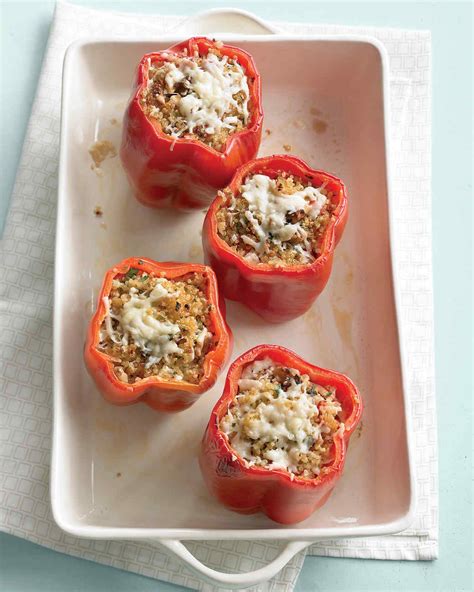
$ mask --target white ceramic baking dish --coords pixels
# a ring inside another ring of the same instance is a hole
[[[73,535],[92,538],[153,539],[164,544],[211,581],[225,586],[241,588],[272,577],[297,552],[317,539],[394,533],[406,529],[413,515],[414,491],[402,349],[397,320],[397,278],[393,277],[390,230],[395,198],[390,195],[388,62],[385,50],[376,40],[363,37],[294,37],[278,34],[258,19],[240,11],[212,11],[189,21],[174,34],[154,40],[82,42],[69,47],[64,67],[57,233],[54,329],[54,431],[51,492],[54,517],[60,527]],[[281,153],[289,149],[316,167],[338,174],[348,186],[351,218],[336,254],[333,272],[326,290],[306,315],[282,326],[268,325],[237,303],[228,303],[228,319],[236,337],[233,358],[257,343],[278,343],[293,349],[311,362],[347,373],[359,387],[366,403],[362,429],[353,436],[344,474],[327,504],[303,523],[285,528],[260,515],[240,516],[218,505],[205,489],[195,457],[210,411],[222,388],[224,377],[188,411],[174,415],[159,415],[142,404],[119,409],[103,401],[84,369],[82,350],[86,326],[95,307],[103,272],[120,259],[133,255],[165,260],[202,261],[200,230],[204,212],[182,213],[145,209],[131,195],[118,158],[106,160],[99,171],[92,171],[88,148],[97,140],[107,139],[119,147],[122,116],[136,64],[144,53],[165,48],[195,32],[238,31],[237,35],[219,35],[252,53],[262,74],[266,132],[259,154]],[[262,570],[246,574],[222,574],[209,569],[194,558],[180,541],[192,539],[280,539],[286,543],[280,556]],[[103,217],[93,216],[96,204],[102,207]]]

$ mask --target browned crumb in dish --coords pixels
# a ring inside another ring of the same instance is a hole
[[[334,387],[312,383],[308,375],[302,374],[297,370],[279,365],[268,358],[253,363],[245,368],[239,381],[237,394],[227,413],[220,421],[220,429],[226,435],[233,450],[250,466],[259,466],[271,469],[283,469],[294,475],[314,479],[333,459],[333,443],[335,434],[344,428],[341,405]]]
[[[275,179],[263,174],[254,174],[247,177],[237,196],[229,195],[225,203],[217,212],[217,228],[219,236],[237,253],[252,263],[261,263],[276,266],[290,266],[310,263],[318,257],[321,251],[321,244],[324,233],[335,209],[333,193],[322,186],[317,188],[300,178],[281,172]]]
[[[163,63],[151,64],[148,73],[148,85],[142,95],[142,104],[147,115],[158,122],[165,133],[175,138],[188,138],[200,141],[217,150],[221,150],[229,136],[245,128],[249,118],[249,89],[246,74],[237,60],[221,54],[218,49],[211,49],[206,56],[169,56],[169,60]]]
[[[99,168],[102,162],[108,158],[112,158],[117,156],[117,152],[115,146],[111,141],[107,140],[97,140],[89,149],[89,153],[94,163],[92,166]]]
[[[134,383],[151,376],[156,376],[163,380],[183,381],[198,384],[202,376],[205,356],[214,344],[209,314],[212,306],[206,296],[207,280],[202,274],[192,273],[175,280],[171,280],[131,269],[127,274],[114,280],[110,294],[104,301],[107,313],[101,327],[101,340],[97,348],[113,358],[115,375],[123,382]]]

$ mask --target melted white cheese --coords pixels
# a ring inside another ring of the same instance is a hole
[[[242,116],[246,124],[249,117],[248,105],[249,89],[246,76],[242,67],[237,62],[233,68],[227,68],[228,60],[227,56],[220,57],[210,53],[202,58],[201,66],[192,58],[183,58],[175,62],[167,62],[161,67],[165,69],[165,82],[168,92],[173,92],[177,83],[181,83],[187,88],[188,92],[183,98],[178,95],[178,108],[180,113],[187,122],[187,129],[177,132],[170,123],[165,129],[166,133],[178,137],[185,132],[193,133],[194,129],[198,127],[204,129],[207,134],[215,134],[223,128],[234,129],[238,123],[238,117],[227,114],[234,106]],[[245,97],[241,106],[233,96],[242,91]]]
[[[302,210],[313,219],[317,218],[328,198],[317,188],[309,186],[290,195],[278,193],[276,181],[264,174],[255,174],[247,179],[241,190],[241,194],[248,202],[249,206],[245,216],[251,225],[259,240],[243,235],[242,240],[260,254],[264,251],[265,241],[270,238],[275,242],[280,244],[289,241],[296,235],[302,238],[304,246],[298,245],[298,249],[306,260],[313,260],[313,256],[306,232],[299,223],[292,223],[287,221],[287,215]],[[254,258],[246,257],[253,262]],[[231,203],[230,211],[234,209]]]
[[[200,355],[205,344],[206,340],[210,338],[211,334],[207,329],[206,327],[203,327],[201,331],[199,333],[196,338],[195,347],[195,351],[196,355]]]
[[[111,315],[108,298],[104,299],[106,311],[105,324],[106,330],[110,338],[116,343],[120,342],[112,327],[111,318],[118,320],[123,331],[122,344],[127,345],[131,339],[148,357],[146,366],[150,366],[171,354],[182,352],[175,340],[180,331],[179,325],[160,321],[153,316],[152,304],[163,297],[172,296],[159,281],[149,295],[139,294],[137,288],[131,288],[129,293],[131,297],[123,306],[119,315],[115,316]]]
[[[321,396],[310,394],[306,391],[312,386],[307,375],[300,375],[300,382],[291,379],[289,388],[285,391],[281,387],[277,398],[269,398],[265,378],[258,378],[257,375],[275,364],[270,358],[252,363],[245,369],[239,382],[239,393],[236,398],[239,409],[231,408],[221,422],[220,426],[224,433],[228,435],[232,449],[251,465],[255,464],[260,458],[252,454],[251,446],[254,442],[275,444],[273,449],[264,449],[260,457],[269,462],[266,466],[270,469],[285,469],[291,472],[296,472],[300,454],[308,452],[323,431],[330,430],[327,426],[318,422],[319,412],[318,405],[322,400]],[[250,389],[257,389],[254,395],[248,397]],[[336,411],[342,411],[339,403],[335,402]]]

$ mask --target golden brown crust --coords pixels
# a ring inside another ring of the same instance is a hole
[[[288,266],[299,265],[309,262],[298,248],[304,244],[301,236],[295,235],[291,240],[284,243],[273,241],[271,237],[266,240],[263,253],[256,253],[255,249],[241,238],[245,235],[258,242],[258,236],[245,214],[249,205],[247,200],[240,193],[233,201],[231,195],[227,195],[227,200],[223,206],[219,208],[216,214],[218,234],[233,250],[244,258],[253,252],[258,258],[258,262],[275,266]],[[287,222],[294,224],[298,222],[308,235],[313,258],[317,258],[321,251],[321,240],[334,211],[335,207],[332,201],[333,193],[323,188],[319,188],[320,193],[328,197],[318,216],[315,220],[302,210],[287,215]],[[282,195],[290,195],[312,185],[310,183],[294,176],[281,173],[276,178],[278,193]],[[257,219],[260,214],[256,214]]]
[[[247,98],[241,91],[233,96],[239,107],[231,106],[223,116],[235,116],[238,120],[233,129],[223,128],[211,134],[201,127],[195,128],[192,133],[187,131],[188,127],[187,121],[180,112],[178,106],[180,98],[187,95],[189,91],[185,84],[179,82],[171,92],[165,82],[166,69],[162,66],[156,68],[152,65],[149,70],[149,76],[150,82],[148,88],[142,94],[142,104],[147,115],[153,118],[160,124],[163,131],[168,130],[179,133],[179,137],[198,140],[219,151],[222,150],[229,136],[244,129],[246,124],[242,109],[243,104]],[[238,63],[235,59],[229,59],[225,66],[225,71],[236,70]],[[181,59],[192,60],[201,66],[203,61],[203,56],[185,57],[178,57],[174,61]],[[212,49],[208,52],[220,57],[221,53],[217,50]]]
[[[117,377],[124,382],[132,383],[151,376],[158,376],[164,380],[182,380],[196,385],[202,376],[204,359],[209,350],[213,347],[213,337],[209,314],[212,306],[206,296],[206,279],[203,275],[195,273],[176,280],[168,280],[132,270],[127,275],[115,280],[109,296],[112,326],[120,343],[113,342],[106,329],[105,319],[101,327],[101,341],[98,348],[114,359],[114,371]],[[149,354],[140,349],[129,335],[123,344],[124,331],[120,322],[120,316],[123,305],[131,299],[130,290],[135,287],[139,294],[148,295],[159,282],[170,294],[153,302],[150,312],[154,318],[160,321],[174,324],[179,327],[179,333],[176,338],[176,343],[182,351],[168,355],[156,363],[150,364]],[[204,340],[198,340],[204,329],[208,331]]]
[[[231,444],[235,437],[248,442],[250,454],[254,457],[253,465],[271,468],[272,464],[264,455],[269,452],[286,447],[280,437],[270,438],[267,431],[264,438],[255,436],[255,423],[261,421],[262,414],[271,425],[276,417],[271,413],[265,413],[264,407],[279,404],[287,410],[289,416],[298,403],[294,395],[287,398],[285,393],[300,384],[304,393],[300,396],[312,398],[318,407],[318,412],[310,418],[312,424],[319,426],[319,437],[307,443],[306,450],[296,451],[295,469],[290,471],[295,475],[314,479],[333,459],[333,438],[342,425],[340,416],[341,408],[336,396],[336,388],[329,386],[325,387],[312,383],[307,375],[303,375],[295,369],[276,365],[269,368],[265,368],[253,375],[251,379],[258,379],[261,384],[245,388],[239,387],[237,394],[226,415],[221,419],[220,428],[228,437]]]

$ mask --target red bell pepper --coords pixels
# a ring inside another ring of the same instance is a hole
[[[284,524],[292,524],[304,520],[325,503],[342,473],[349,439],[360,419],[363,406],[358,390],[348,377],[342,374],[314,366],[287,349],[277,345],[260,345],[248,351],[234,361],[228,372],[223,394],[214,407],[203,439],[200,455],[200,467],[209,491],[229,509],[244,514],[262,512],[274,521]],[[337,431],[334,437],[333,459],[330,465],[324,466],[316,478],[307,478],[293,475],[282,469],[269,469],[265,467],[249,466],[231,447],[227,437],[219,428],[220,421],[227,411],[238,391],[238,382],[245,367],[254,361],[270,357],[276,364],[295,369],[309,376],[312,383],[336,387],[336,396],[342,407],[342,417],[344,424],[344,432]]]
[[[100,292],[97,309],[89,325],[85,346],[84,355],[86,366],[102,395],[110,402],[119,405],[129,405],[140,401],[159,411],[173,412],[183,410],[190,406],[205,392],[213,386],[220,372],[228,361],[232,347],[232,334],[225,320],[225,303],[219,295],[216,279],[212,269],[206,266],[197,264],[168,262],[164,263],[142,258],[132,257],[124,260],[107,271]],[[131,269],[137,269],[159,277],[170,279],[176,279],[191,273],[198,273],[207,277],[207,297],[211,305],[210,318],[216,344],[205,357],[203,375],[198,385],[181,381],[166,381],[155,376],[148,377],[131,384],[120,381],[113,371],[113,361],[108,355],[98,349],[100,338],[100,329],[106,315],[104,298],[110,294],[113,280],[124,276]]]
[[[328,282],[332,267],[334,249],[340,239],[346,223],[348,214],[346,189],[342,181],[329,173],[312,169],[302,160],[293,156],[275,155],[254,160],[242,166],[236,173],[228,187],[218,195],[211,205],[205,218],[203,229],[203,245],[206,263],[214,269],[225,298],[241,302],[270,322],[284,322],[300,316],[307,311]],[[218,235],[216,213],[228,200],[230,196],[238,194],[242,185],[250,174],[265,174],[274,179],[282,171],[311,182],[316,188],[324,185],[326,190],[333,192],[332,201],[335,207],[323,237],[320,254],[312,263],[282,267],[277,267],[261,263],[254,263],[245,259],[235,251]]]
[[[195,37],[159,52],[146,54],[139,63],[131,97],[124,117],[123,134],[120,152],[122,163],[137,199],[144,204],[153,207],[203,208],[208,206],[218,190],[228,183],[239,166],[256,156],[260,143],[263,118],[260,77],[252,57],[246,52],[233,46],[223,45],[202,37]],[[159,123],[145,114],[141,101],[142,94],[148,83],[148,71],[151,64],[163,63],[173,56],[193,55],[196,50],[201,55],[206,55],[210,49],[217,49],[222,54],[236,59],[245,71],[249,86],[249,103],[250,117],[245,129],[230,135],[221,152],[199,141],[184,137],[176,139],[164,133]]]

